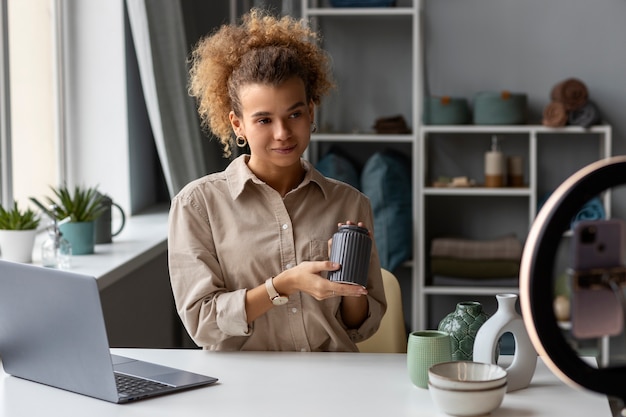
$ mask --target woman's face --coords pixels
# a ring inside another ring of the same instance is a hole
[[[277,86],[261,84],[246,84],[239,91],[242,115],[239,119],[232,111],[229,115],[233,128],[237,136],[243,136],[247,139],[251,153],[249,164],[261,169],[273,169],[283,167],[290,167],[299,163],[300,158],[310,141],[311,124],[313,120],[314,106],[312,102],[307,102],[304,84],[300,78],[294,77]]]

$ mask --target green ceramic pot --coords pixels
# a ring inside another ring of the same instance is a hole
[[[63,236],[71,245],[73,255],[93,254],[95,247],[95,224],[94,220],[89,222],[71,222],[59,225],[59,229]]]
[[[489,317],[483,310],[482,306],[479,302],[471,301],[465,301],[457,304],[456,309],[445,317],[439,324],[438,330],[450,334],[452,357],[452,361],[463,360],[473,361],[473,347],[476,335],[479,329]]]

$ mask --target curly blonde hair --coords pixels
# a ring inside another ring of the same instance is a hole
[[[191,53],[189,93],[196,98],[203,128],[211,130],[219,139],[223,147],[225,157],[230,157],[234,139],[228,113],[232,110],[238,117],[242,116],[239,95],[239,87],[251,83],[260,83],[270,85],[278,85],[295,76],[300,78],[304,81],[307,99],[319,106],[322,97],[334,86],[330,70],[330,60],[327,53],[319,47],[320,35],[307,26],[305,22],[288,16],[277,18],[259,9],[253,9],[243,17],[241,25],[223,25],[214,33],[200,40]]]

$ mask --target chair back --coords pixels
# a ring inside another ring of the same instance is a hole
[[[387,302],[387,309],[383,317],[379,328],[376,333],[366,340],[356,344],[361,352],[372,353],[406,353],[407,343],[407,334],[405,324],[403,311],[401,289],[398,281],[395,275],[383,268],[381,268],[384,289]]]

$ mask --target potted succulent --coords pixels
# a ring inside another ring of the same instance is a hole
[[[40,217],[31,209],[20,210],[16,201],[10,209],[0,206],[0,255],[3,259],[17,262],[30,263],[32,260],[32,255],[35,238],[40,221]]]
[[[50,217],[58,221],[60,231],[72,247],[72,254],[77,255],[94,253],[95,243],[95,221],[104,211],[106,207],[102,204],[104,196],[98,192],[97,187],[86,187],[76,186],[72,189],[64,185],[57,187],[50,187],[54,197],[45,197],[43,202],[31,196],[31,201]]]

